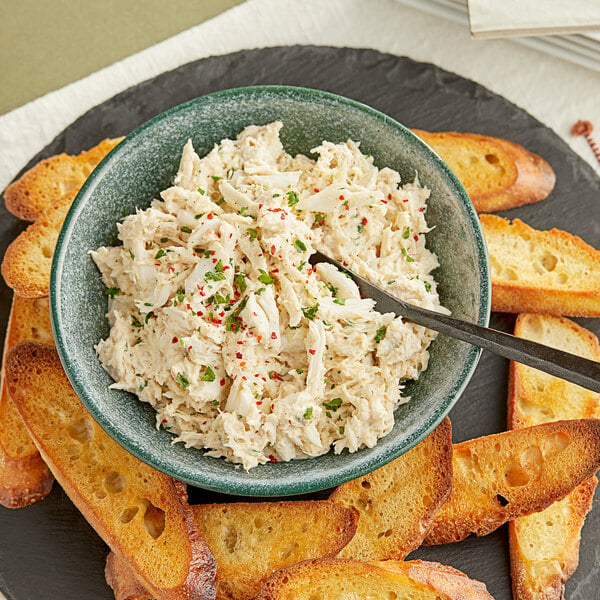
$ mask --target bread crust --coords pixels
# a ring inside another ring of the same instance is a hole
[[[410,552],[419,546],[434,521],[435,516],[449,497],[452,484],[452,436],[450,420],[446,418],[429,436],[405,454],[370,474],[341,485],[335,490],[330,499],[343,505],[357,508],[361,516],[355,536],[341,552],[339,557],[364,560],[402,559]]]
[[[538,231],[516,218],[513,222],[494,215],[481,214],[480,219],[490,255],[492,287],[492,311],[516,313],[522,312],[541,313],[569,316],[600,317],[600,252],[578,237],[561,230]],[[518,243],[523,246],[523,253],[519,257],[520,264],[512,264],[516,258],[509,259],[504,249]],[[532,262],[533,250],[529,250],[534,244],[536,254],[549,257],[548,271],[536,260]],[[525,275],[525,269],[531,272]],[[535,268],[542,273],[535,273]]]
[[[592,505],[594,493],[598,482],[593,476],[573,490],[568,496],[539,513],[517,519],[509,524],[509,539],[513,593],[515,600],[562,600],[566,583],[576,569],[579,561],[579,546],[582,526]],[[510,428],[517,429],[560,418],[583,418],[600,416],[600,395],[512,361],[509,368],[508,423]],[[597,337],[587,330],[566,318],[539,314],[519,314],[515,326],[515,335],[550,345],[595,360],[600,360],[600,347]]]
[[[7,187],[4,193],[5,204],[9,212],[21,219],[29,221],[34,221],[38,219],[44,210],[58,198],[81,187],[89,175],[103,158],[124,138],[120,137],[112,139],[107,138],[92,148],[77,155],[70,155],[63,153],[44,159],[35,165]]]
[[[499,211],[537,202],[546,198],[554,188],[556,178],[553,170],[545,160],[516,143],[500,138],[470,133],[448,132],[439,132],[433,133],[413,128],[414,133],[420,137],[447,161],[465,188],[477,212],[490,212]],[[499,182],[493,180],[488,182],[487,190],[471,180],[469,170],[478,166],[463,165],[455,153],[459,147],[468,148],[473,155],[482,157],[484,165],[487,157],[492,157],[499,162],[502,169],[498,177],[508,178],[503,187],[498,187]],[[508,166],[511,170],[507,177]]]
[[[54,349],[39,343],[23,342],[12,348],[7,355],[6,368],[9,391],[42,456],[59,483],[90,524],[113,550],[119,554],[143,585],[156,597],[167,600],[213,600],[215,596],[215,561],[206,544],[199,534],[190,511],[183,501],[182,492],[173,480],[135,459],[108,437],[91,419],[74,394]],[[177,564],[154,564],[149,568],[148,559],[159,552],[165,560],[177,556]],[[185,570],[185,579],[173,585],[159,583]],[[125,545],[122,530],[126,525],[132,537]],[[127,517],[124,508],[135,502],[135,512]],[[76,473],[72,457],[81,463],[81,473]],[[104,487],[95,487],[99,475]],[[38,409],[45,401],[47,406],[44,413]],[[119,485],[115,487],[110,482],[116,480]],[[54,400],[51,411],[48,402]],[[83,420],[87,426],[80,429]]]
[[[424,541],[424,546],[460,541],[472,533],[479,536],[487,535],[506,522],[544,509],[554,502],[563,498],[577,486],[594,475],[600,465],[600,419],[582,419],[555,422],[484,437],[454,445],[454,472],[453,487],[449,500],[438,513],[433,524]]]
[[[0,379],[0,504],[8,508],[22,508],[43,499],[51,490],[54,479],[48,468],[43,461],[9,395],[4,375],[3,367]],[[35,338],[42,341],[52,343],[52,334],[50,325],[47,300],[29,300],[14,296],[6,334],[3,357],[3,366],[8,349],[21,341]]]

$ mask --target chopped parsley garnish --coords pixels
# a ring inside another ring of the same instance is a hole
[[[317,225],[322,225],[325,221],[325,214],[321,213],[315,213],[314,218],[314,223]]]
[[[129,249],[129,254],[132,260],[136,259],[135,258],[135,257],[134,253],[130,250]]]
[[[133,346],[137,345],[142,342],[142,338],[140,337],[138,337],[135,341],[133,345]]]
[[[266,289],[265,287],[262,287],[255,291],[255,295],[259,295],[263,293]]]
[[[194,219],[198,220],[202,218],[202,215],[203,217],[205,213],[199,213],[194,216]]]
[[[304,370],[302,369],[297,368],[296,371],[299,374],[303,374]]]
[[[199,187],[197,190],[201,195],[205,195],[205,190]]]
[[[145,319],[145,323],[148,324],[150,318],[153,318],[155,316],[152,310],[146,315]]]
[[[345,428],[342,426],[340,426],[338,430],[340,435],[343,435],[345,431]]]
[[[211,175],[210,177],[212,178],[214,182],[217,182],[222,179],[221,178],[220,176]]]
[[[220,199],[216,201],[216,204],[219,206],[223,204],[224,202],[224,198],[222,197],[220,198],[218,198]]]
[[[323,402],[323,406],[327,409],[332,411],[336,411],[342,406],[343,402],[341,398],[335,398],[328,402]]]
[[[168,237],[164,237],[160,239],[161,244],[162,243],[165,243],[169,241],[169,238]]]
[[[205,258],[210,258],[210,250],[205,250],[199,247],[195,247],[197,248],[194,248],[194,252],[201,255],[204,255]]]
[[[360,223],[357,227],[358,233],[362,234],[364,230],[364,224]]]
[[[308,407],[305,411],[303,415],[303,418],[308,420],[312,418],[313,408],[314,407]]]
[[[378,329],[377,328],[376,334],[374,338],[374,341],[378,343],[385,337],[387,328],[385,327],[387,326],[383,326]]]
[[[187,226],[182,226],[181,229],[182,232],[187,233],[191,233],[192,231],[191,227]]]
[[[345,306],[346,300],[342,298],[336,298],[332,301],[335,303],[340,305]]]
[[[223,264],[221,260],[222,259],[219,259],[215,266],[215,270],[220,273],[224,272],[223,271]]]
[[[104,290],[105,295],[109,296],[110,298],[114,298],[115,296],[120,294],[120,288],[116,287],[110,287]]]
[[[306,246],[303,241],[302,241],[298,239],[298,240],[295,241],[295,246],[298,252],[303,252],[307,250]]]
[[[424,286],[427,292],[430,292],[432,288],[430,282],[426,281],[424,281]]]
[[[209,401],[209,405],[210,404],[214,406],[218,406],[220,405],[220,401],[218,399],[214,399],[214,400]]]
[[[318,303],[311,307],[304,307],[303,306],[302,311],[305,317],[310,320],[314,320],[314,318],[319,308],[319,304]]]
[[[166,254],[165,250],[161,248],[156,254],[154,258],[156,260],[157,260],[166,255]]]
[[[266,271],[262,269],[259,269],[260,273],[259,278],[258,276],[258,281],[266,285],[272,284],[275,282],[274,281]]]
[[[247,216],[248,207],[246,206],[242,206],[239,211],[239,214],[242,216]]]
[[[290,191],[285,195],[287,196],[288,204],[289,207],[293,207],[295,205],[299,202],[299,199],[298,194],[294,191]]]
[[[177,383],[184,389],[187,389],[190,385],[189,381],[186,374],[182,372],[178,374],[176,378]]]
[[[252,241],[256,240],[258,235],[258,231],[257,230],[252,228],[248,228],[247,231],[250,241]]]
[[[306,265],[306,261],[302,261],[298,266],[297,269],[300,271],[302,271],[303,267]]]
[[[180,287],[177,291],[177,299],[179,303],[181,303],[183,302],[185,297],[184,294],[184,290],[181,288]]]
[[[408,226],[404,228],[403,233],[402,235],[403,239],[408,239],[410,235],[410,229]]]
[[[205,275],[205,280],[208,281],[218,281],[225,280],[226,278],[225,274],[222,272],[217,272],[215,273],[211,272],[207,272]]]
[[[248,298],[249,297],[245,296],[238,305],[234,311],[228,318],[226,324],[226,330],[238,333],[242,325],[242,319],[238,316],[242,312],[246,305]]]
[[[245,292],[247,288],[246,279],[245,275],[243,273],[239,273],[234,277],[234,281],[238,288],[241,293]]]
[[[132,315],[132,324],[134,327],[141,328],[143,327],[143,325],[139,320],[137,317]]]
[[[207,366],[204,374],[201,378],[200,376],[200,381],[203,381],[210,382],[214,381],[216,376],[215,375],[214,371],[212,370],[210,366]]]
[[[338,290],[332,283],[327,283],[326,286],[334,297],[337,296]]]
[[[407,262],[412,263],[410,262],[414,262],[414,260],[408,253],[405,248],[401,247],[401,251],[402,253],[406,258]]]

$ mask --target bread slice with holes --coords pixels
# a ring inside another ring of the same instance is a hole
[[[530,152],[518,144],[499,138],[469,133],[447,132],[432,133],[421,130],[412,131],[436,151],[455,174],[465,188],[477,212],[494,212],[537,202],[546,198],[554,188],[555,180],[555,173],[548,163],[539,156]]]
[[[417,560],[413,561],[398,561],[390,560],[372,563],[382,568],[408,575],[412,579],[431,586],[447,595],[454,600],[493,600],[484,583],[470,578],[458,569],[435,562]]]
[[[356,508],[360,514],[357,531],[354,537],[340,553],[340,557],[366,560],[401,559],[420,545],[435,516],[449,496],[452,483],[452,445],[450,420],[446,418],[429,436],[402,456],[369,474],[339,486],[329,499],[344,506]]]
[[[42,459],[8,393],[3,368],[0,383],[0,504],[8,508],[18,508],[27,506],[45,497],[52,488],[53,478],[48,468]],[[34,340],[48,344],[54,344],[50,322],[48,299],[26,299],[14,296],[5,339],[3,363],[9,348],[24,340]]]
[[[217,561],[217,600],[250,600],[255,597],[265,580],[276,570],[309,559],[335,556],[354,534],[358,519],[358,512],[327,501],[285,501],[277,502],[216,504],[191,506],[196,522]],[[113,589],[118,600],[137,598],[140,593],[135,579],[128,576],[124,567],[112,558],[107,563],[106,571],[107,581]]]
[[[9,350],[5,364],[8,389],[43,458],[64,490],[92,526],[121,560],[125,562],[145,588],[155,597],[168,600],[215,599],[215,561],[206,543],[198,532],[192,514],[182,500],[182,492],[173,480],[143,463],[124,450],[96,424],[81,404],[70,385],[54,349],[40,343],[24,342]]]
[[[562,500],[551,505],[541,512],[519,518],[509,524],[509,536],[514,600],[559,600],[563,598],[565,584],[578,566],[581,529],[591,506],[598,479],[591,477]],[[509,428],[517,429],[559,419],[573,418],[600,417],[600,395],[519,363],[511,362],[509,377]],[[597,337],[587,330],[566,318],[539,314],[519,314],[515,326],[515,335],[542,343],[600,362],[600,347]]]
[[[4,256],[1,267],[1,272],[8,286],[12,288],[17,295],[28,298],[38,298],[48,296],[51,266],[56,243],[65,218],[76,195],[78,190],[74,190],[61,197],[48,207],[36,222],[32,224],[10,244]]]
[[[103,158],[117,145],[125,138],[105,139],[92,148],[77,155],[70,155],[62,153],[43,160],[27,171],[22,176],[7,187],[4,193],[5,204],[8,210],[18,218],[29,221],[35,221],[40,217],[44,210],[60,197],[80,188],[91,173]]]
[[[343,559],[319,559],[300,563],[278,571],[269,578],[255,600],[345,600],[351,598],[367,598],[375,600],[494,600],[481,584],[470,579],[459,571],[431,563],[414,564],[397,562],[374,563]],[[454,579],[460,579],[462,585],[456,585]]]
[[[480,536],[488,534],[506,522],[544,509],[554,502],[563,498],[577,486],[594,475],[600,466],[600,419],[580,419],[554,422],[488,436],[453,445],[453,487],[448,502],[442,507],[424,541],[426,545],[460,541],[472,533]]]
[[[600,317],[600,251],[587,244],[580,238],[562,230],[539,231],[516,219],[512,222],[497,216],[481,214],[480,219],[489,253],[492,284],[492,311],[519,313],[523,312],[546,313],[568,316]]]

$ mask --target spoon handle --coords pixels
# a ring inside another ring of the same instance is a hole
[[[591,390],[600,394],[600,362],[594,361],[547,346],[542,344],[426,309],[399,300],[336,261],[318,252],[311,256],[311,263],[328,262],[348,273],[358,286],[362,297],[369,297],[375,300],[377,312],[391,312],[407,320],[471,344],[504,357],[540,370]]]

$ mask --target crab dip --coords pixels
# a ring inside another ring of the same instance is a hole
[[[373,446],[393,428],[395,407],[409,399],[401,396],[403,379],[415,379],[428,363],[428,347],[435,333],[389,314],[376,313],[372,299],[361,299],[355,283],[329,263],[310,267],[309,256],[317,249],[335,258],[389,292],[417,305],[442,312],[431,271],[438,266],[436,258],[425,246],[427,190],[415,182],[401,186],[399,173],[387,168],[378,169],[353,141],[337,144],[326,142],[312,151],[317,159],[286,154],[279,138],[280,121],[264,126],[249,126],[234,140],[224,140],[202,159],[187,142],[174,183],[148,208],[126,217],[118,226],[120,245],[100,248],[91,254],[102,274],[109,300],[110,335],[96,346],[97,356],[115,381],[112,388],[130,391],[155,408],[158,423],[186,445],[205,449],[210,456],[223,457],[248,469],[258,464],[317,456],[334,449],[335,453]]]

